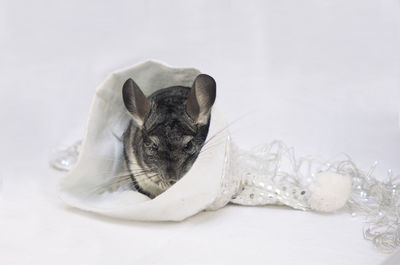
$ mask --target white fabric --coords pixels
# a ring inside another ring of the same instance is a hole
[[[121,137],[131,118],[128,114],[122,101],[122,85],[129,78],[133,78],[145,94],[149,95],[158,89],[178,85],[191,87],[195,78],[200,72],[194,69],[172,68],[153,61],[149,61],[111,74],[97,89],[89,115],[87,127],[79,160],[76,166],[61,182],[61,198],[74,207],[106,215],[125,219],[157,221],[162,220],[182,220],[208,207],[219,195],[224,168],[225,152],[228,141],[228,133],[214,105],[207,140],[218,134],[218,145],[214,146],[212,152],[201,153],[188,173],[178,182],[165,192],[153,199],[133,190],[120,190],[109,192],[108,189],[98,190],[99,186],[110,181],[120,175],[124,167]]]

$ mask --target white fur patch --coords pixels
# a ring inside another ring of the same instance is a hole
[[[309,199],[309,203],[312,209],[323,212],[330,212],[342,208],[346,203],[350,195],[351,189],[351,178],[348,176],[338,174],[331,172],[326,171],[318,174],[314,182],[310,187],[311,194]]]

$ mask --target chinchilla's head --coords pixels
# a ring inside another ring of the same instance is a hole
[[[210,119],[210,113],[216,97],[216,84],[213,78],[201,73],[195,80],[191,88],[177,86],[159,90],[147,98],[136,83],[132,79],[128,79],[123,86],[123,101],[133,120],[132,125],[135,132],[127,144],[131,144],[137,162],[145,169],[149,178],[163,190],[167,189],[182,177],[192,166],[199,154],[207,136]]]

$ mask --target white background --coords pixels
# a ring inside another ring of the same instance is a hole
[[[384,176],[389,168],[400,174],[400,133],[399,120],[400,98],[400,2],[367,0],[307,1],[93,1],[4,1],[0,2],[0,166],[0,264],[299,264],[378,264],[387,257],[362,238],[362,219],[352,218],[346,213],[322,215],[277,207],[250,208],[230,206],[216,212],[203,213],[180,223],[154,223],[124,222],[96,216],[68,208],[58,200],[56,192],[57,182],[63,175],[48,168],[49,153],[59,144],[75,137],[80,137],[95,88],[111,71],[152,58],[180,67],[192,66],[215,77],[217,84],[217,100],[227,119],[233,121],[243,116],[231,129],[234,139],[240,146],[249,147],[279,139],[294,147],[299,156],[312,154],[330,158],[341,152],[349,153],[360,168],[367,169],[377,160],[379,164],[376,174]]]

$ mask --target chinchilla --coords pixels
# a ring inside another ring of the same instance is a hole
[[[131,179],[136,190],[152,198],[156,197],[178,181],[189,171],[199,154],[206,140],[210,124],[211,109],[215,101],[216,95],[216,82],[210,75],[200,74],[196,78],[191,87],[175,86],[161,89],[146,97],[139,87],[132,79],[128,79],[123,85],[122,94],[124,104],[132,119],[123,135],[124,157]]]

